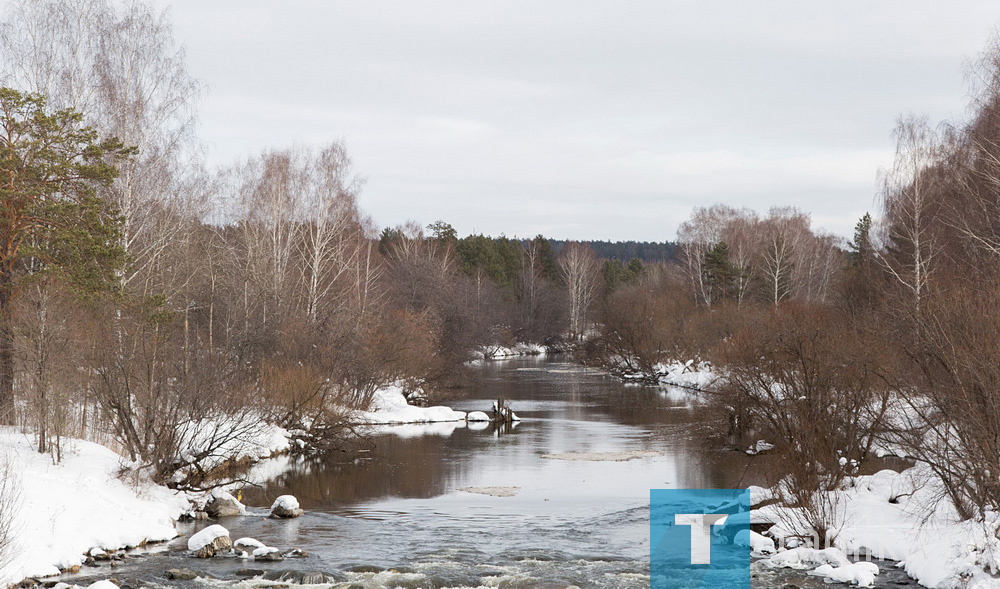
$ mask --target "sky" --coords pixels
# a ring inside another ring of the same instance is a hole
[[[528,237],[539,233],[558,239],[670,241],[694,207],[723,203],[764,212],[774,206],[793,206],[811,214],[816,227],[847,237],[865,211],[877,212],[878,172],[893,163],[892,132],[900,116],[927,116],[932,121],[967,119],[971,67],[997,33],[1000,5],[992,1],[749,1],[437,0],[364,1],[154,0],[155,5],[170,11],[176,40],[184,46],[190,72],[208,86],[200,107],[200,132],[213,163],[223,164],[273,148],[344,141],[364,185],[358,202],[381,228],[413,220],[424,226],[439,219],[451,223],[461,236],[472,233]]]

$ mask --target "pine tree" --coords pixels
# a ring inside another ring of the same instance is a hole
[[[856,224],[853,240],[848,243],[849,253],[848,252],[849,260],[852,266],[858,266],[867,263],[874,254],[870,234],[872,226],[872,219],[868,212]]]
[[[703,267],[704,278],[709,290],[711,301],[715,302],[726,298],[732,293],[732,286],[737,274],[737,270],[730,261],[730,257],[728,245],[724,241],[720,241],[706,252]]]
[[[98,187],[110,185],[117,175],[115,162],[134,153],[115,139],[99,141],[95,130],[82,124],[82,115],[71,109],[48,112],[44,97],[0,87],[0,422],[10,423],[13,418],[13,383],[14,379],[12,313],[18,270],[29,257],[35,267],[59,272],[81,293],[95,293],[109,288],[124,256],[119,247],[120,217],[97,194]]]

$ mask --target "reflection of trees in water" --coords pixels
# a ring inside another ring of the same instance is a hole
[[[406,438],[391,435],[372,437],[376,447],[370,452],[347,455],[339,453],[320,458],[296,462],[283,474],[266,484],[264,488],[245,491],[244,497],[249,504],[264,504],[274,497],[286,493],[295,495],[306,509],[361,503],[392,497],[411,498],[429,498],[451,490],[448,482],[461,475],[457,472],[467,468],[467,461],[454,458],[455,452],[448,451],[452,438],[434,435]],[[453,436],[462,435],[457,430]]]
[[[324,458],[297,463],[262,490],[244,493],[249,505],[264,505],[281,493],[295,494],[306,509],[367,503],[390,498],[433,498],[469,484],[507,484],[506,476],[540,460],[539,453],[558,451],[606,451],[606,436],[626,436],[629,448],[669,453],[674,460],[663,461],[663,483],[690,488],[732,488],[768,484],[776,471],[774,455],[764,454],[752,458],[741,451],[723,450],[725,426],[709,407],[691,403],[690,397],[650,387],[627,387],[606,376],[580,371],[572,365],[542,360],[520,360],[484,366],[482,378],[461,408],[488,411],[494,399],[505,398],[525,421],[503,436],[458,427],[450,436],[429,435],[409,438],[386,435],[372,437],[375,447],[371,452],[333,454]],[[623,433],[619,425],[632,426],[639,429]]]

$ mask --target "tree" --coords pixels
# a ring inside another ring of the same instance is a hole
[[[871,238],[872,220],[870,214],[866,212],[864,216],[859,220],[855,227],[853,240],[848,243],[849,253],[849,260],[852,266],[859,266],[865,264],[870,260],[874,253]]]
[[[713,302],[722,300],[731,296],[734,283],[739,273],[730,261],[730,255],[729,248],[725,241],[720,241],[707,251],[703,265],[704,279],[707,288],[711,293],[710,298]]]
[[[888,229],[886,239],[889,248],[888,255],[882,258],[885,267],[911,300],[909,305],[916,317],[920,316],[922,304],[930,285],[930,279],[940,247],[932,231],[934,215],[935,191],[940,180],[940,171],[937,165],[940,159],[938,139],[924,119],[900,120],[895,133],[897,144],[893,167],[884,173],[883,202]]]
[[[678,230],[678,245],[680,252],[681,267],[692,290],[695,300],[710,306],[712,302],[712,292],[705,280],[707,275],[703,267],[709,250],[730,236],[723,235],[738,220],[755,220],[754,214],[746,209],[736,209],[721,204],[710,207],[699,207],[694,210],[690,219],[682,223]],[[741,265],[748,256],[749,249],[741,245],[736,248]],[[741,284],[741,295],[745,285]]]
[[[126,144],[140,147],[133,157],[119,163],[119,174],[104,198],[113,203],[123,218],[120,241],[129,256],[129,267],[119,276],[123,286],[135,284],[148,296],[159,293],[163,285],[145,279],[156,270],[159,259],[183,226],[174,209],[189,207],[200,194],[202,168],[194,138],[195,100],[202,87],[186,72],[183,50],[176,46],[166,12],[154,10],[146,1],[116,3],[109,0],[12,0],[4,6],[4,21],[0,26],[0,49],[4,78],[10,84],[45,96],[49,104],[57,108],[72,108],[84,115],[86,124],[96,129],[101,136],[116,136]]]
[[[454,245],[457,241],[457,233],[453,226],[446,222],[441,220],[440,220],[428,225],[427,228],[431,233],[432,237],[444,243]]]
[[[588,246],[571,241],[561,252],[558,261],[567,290],[569,303],[569,330],[571,338],[578,339],[585,333],[588,326],[588,315],[591,305],[595,298],[600,278],[600,265],[592,250]]]
[[[82,115],[71,109],[48,112],[45,99],[38,94],[25,94],[9,88],[0,88],[0,421],[8,423],[12,421],[14,372],[13,358],[12,303],[15,292],[15,275],[21,262],[30,254],[42,261],[72,269],[87,261],[59,255],[59,243],[69,250],[93,247],[92,239],[113,234],[117,216],[97,195],[97,188],[110,185],[117,175],[116,163],[133,152],[116,139],[99,140],[95,131],[82,123]]]

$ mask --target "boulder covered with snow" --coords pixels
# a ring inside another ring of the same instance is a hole
[[[850,584],[860,587],[874,587],[875,578],[879,573],[878,567],[875,563],[862,561],[835,567],[829,564],[825,564],[808,573],[812,575],[820,576],[829,581]]]
[[[255,561],[268,562],[276,562],[284,560],[283,556],[278,548],[264,546],[254,550],[252,554]]]
[[[733,545],[740,546],[749,547],[754,555],[770,555],[776,552],[774,541],[752,530],[746,529],[738,531],[733,540]]]
[[[190,537],[188,541],[188,550],[194,553],[197,558],[210,558],[221,552],[231,549],[233,545],[229,535],[229,531],[221,525],[216,524],[205,528]]]
[[[230,494],[226,492],[216,491],[206,505],[204,510],[211,518],[231,517],[245,515],[245,506]]]
[[[474,422],[486,422],[490,421],[490,417],[487,413],[480,411],[473,411],[468,413],[466,417],[467,421]]]
[[[113,582],[109,580],[101,580],[96,582],[89,585],[86,589],[119,589],[119,586]]]
[[[233,544],[234,550],[252,552],[259,548],[264,548],[265,544],[253,538],[246,537],[236,540]]]
[[[288,518],[293,518],[302,516],[304,512],[299,506],[297,499],[291,495],[282,495],[275,499],[271,507],[271,517],[283,519]]]

